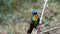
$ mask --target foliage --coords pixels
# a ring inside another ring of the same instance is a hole
[[[39,12],[39,16],[41,12],[43,7],[44,7],[42,6],[44,2],[43,2],[43,0],[39,0],[38,2],[37,0],[0,0],[0,25],[2,29],[2,27],[6,27],[7,28],[6,26],[10,26],[11,25],[11,26],[14,26],[15,25],[16,26],[16,25],[19,22],[19,23],[22,22],[22,23],[24,22],[25,24],[27,20],[29,21],[30,20],[30,16],[29,16],[28,12],[31,12],[31,9],[35,8],[39,10],[38,12]],[[44,26],[48,26],[49,27],[49,26],[52,26],[52,24],[53,24],[53,26],[57,26],[57,23],[59,24],[57,21],[54,20],[57,19],[56,17],[58,17],[58,15],[60,15],[59,13],[60,13],[60,3],[59,4],[60,0],[50,0],[48,1],[48,7],[47,10],[44,16],[43,19],[42,23]],[[12,34],[11,30],[12,31],[13,27],[8,31],[8,34]],[[51,24],[51,23],[53,23]],[[21,27],[21,26],[20,26]],[[17,27],[16,27],[17,28]],[[9,29],[9,28],[8,28]],[[22,28],[23,29],[23,28]]]

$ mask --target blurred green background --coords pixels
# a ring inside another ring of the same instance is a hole
[[[44,0],[0,0],[0,34],[26,34],[26,30],[28,29],[30,21],[31,15],[32,8],[33,9],[37,9],[38,11],[38,15],[41,16],[42,8],[43,8]],[[45,30],[58,26],[56,27],[60,26],[60,0],[48,0],[48,1],[45,11],[43,18],[42,25],[45,27],[42,27],[42,30]],[[54,30],[48,33],[52,34],[60,34],[60,29],[56,29],[58,30]]]

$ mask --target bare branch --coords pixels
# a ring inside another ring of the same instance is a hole
[[[42,34],[46,32],[51,31],[56,29],[60,29],[60,25],[59,27],[55,27],[48,30],[43,31],[39,34]]]

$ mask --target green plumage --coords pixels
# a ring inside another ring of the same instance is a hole
[[[32,15],[32,22],[35,28],[37,26],[38,22],[38,17],[35,21],[33,16]]]

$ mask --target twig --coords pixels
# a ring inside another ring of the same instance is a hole
[[[44,4],[41,16],[39,24],[40,23],[41,24],[42,23],[42,19],[44,14],[44,11],[46,7],[48,0],[45,0],[45,4]]]
[[[42,34],[46,32],[54,30],[60,28],[60,25],[59,27],[55,27],[48,30],[43,31],[39,34]]]
[[[42,20],[44,13],[44,11],[46,7],[48,0],[45,0],[45,1],[42,12],[39,24],[43,23],[42,22]],[[37,33],[38,29],[37,28],[37,32],[36,30],[35,34],[39,34]]]

